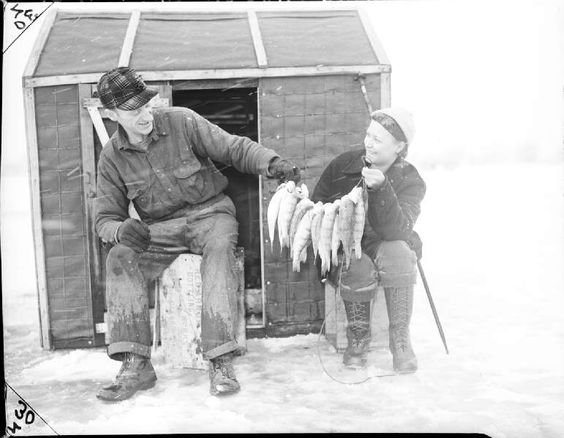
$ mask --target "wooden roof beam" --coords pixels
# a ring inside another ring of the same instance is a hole
[[[274,12],[289,13],[302,12],[309,13],[330,11],[331,12],[345,12],[358,11],[359,7],[353,4],[349,5],[338,2],[323,2],[322,6],[319,2],[300,2],[299,6],[295,6],[292,1],[287,3],[283,2],[278,3],[274,2],[266,4],[263,2],[248,2],[244,6],[245,10],[251,10],[259,12]],[[148,13],[170,14],[189,13],[217,14],[226,13],[240,14],[243,8],[242,4],[234,4],[230,2],[219,2],[213,5],[213,11],[210,11],[210,5],[206,2],[186,2],[184,7],[178,7],[174,2],[163,2],[159,3],[149,3],[143,4],[142,11]],[[107,7],[103,10],[90,7],[86,4],[77,8],[77,3],[70,3],[61,2],[58,6],[61,12],[72,14],[90,14],[103,15],[121,13],[127,13],[137,9],[139,7],[130,5],[126,2],[108,2]]]
[[[378,60],[379,64],[386,65],[390,65],[390,62],[384,49],[379,39],[373,29],[368,19],[366,11],[363,9],[359,9],[359,15],[363,25],[365,32],[369,40],[371,46]]]
[[[169,71],[139,71],[145,81],[180,80],[205,80],[228,79],[233,80],[243,78],[282,77],[351,74],[374,74],[390,72],[390,65],[352,65],[350,66],[326,66],[304,67],[256,68],[230,69],[187,70]],[[104,72],[92,73],[25,78],[25,87],[35,87],[82,83],[96,83]]]
[[[131,15],[126,33],[123,44],[118,63],[118,67],[128,67],[133,49],[134,40],[136,35],[140,19],[140,10],[136,10],[131,13]]]
[[[36,69],[42,52],[54,22],[57,15],[57,6],[55,6],[46,13],[45,20],[39,32],[25,68],[23,76],[24,78],[24,87],[25,85],[25,78],[32,77]]]
[[[268,64],[267,62],[267,58],[258,21],[255,11],[248,11],[248,18],[254,46],[257,62],[260,68],[266,68]]]

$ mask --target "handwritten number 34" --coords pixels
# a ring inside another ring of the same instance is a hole
[[[35,419],[35,415],[33,411],[31,410],[27,410],[28,405],[21,400],[17,402],[23,406],[19,410],[17,409],[16,408],[14,412],[16,417],[19,420],[23,419],[25,415],[25,420],[24,420],[26,424],[31,424],[33,423]]]

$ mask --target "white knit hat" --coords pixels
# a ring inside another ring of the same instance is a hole
[[[385,108],[374,111],[371,115],[372,119],[376,119],[379,114],[384,114],[393,119],[402,131],[407,141],[408,146],[412,143],[415,132],[415,126],[413,116],[410,112],[401,107],[388,107],[390,108]]]

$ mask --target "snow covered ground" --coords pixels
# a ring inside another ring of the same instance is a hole
[[[357,381],[391,369],[391,356],[384,351],[370,353],[372,365],[366,372],[343,371],[340,356],[317,334],[274,339],[249,340],[247,354],[237,359],[236,370],[243,389],[238,395],[221,399],[209,397],[207,372],[167,367],[158,355],[154,360],[159,380],[157,386],[115,406],[99,402],[94,396],[99,385],[112,379],[120,364],[107,358],[104,349],[47,352],[40,350],[34,291],[26,290],[4,290],[5,380],[60,434],[247,432],[464,432],[486,433],[493,437],[560,437],[564,435],[564,296],[564,250],[563,197],[564,166],[560,163],[463,166],[422,170],[429,187],[417,228],[424,239],[424,266],[450,348],[449,356],[444,351],[421,282],[417,285],[411,337],[421,366],[417,374],[382,378],[372,377],[363,384],[344,385],[329,378],[321,367],[317,351],[329,373],[343,380]],[[22,219],[16,215],[6,217],[3,226]],[[52,432],[45,427],[32,429],[34,433]]]

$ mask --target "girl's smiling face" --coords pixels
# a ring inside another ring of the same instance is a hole
[[[366,153],[366,157],[371,163],[377,167],[387,167],[393,163],[405,145],[405,143],[397,140],[381,125],[377,122],[372,120],[366,132],[364,143]]]

